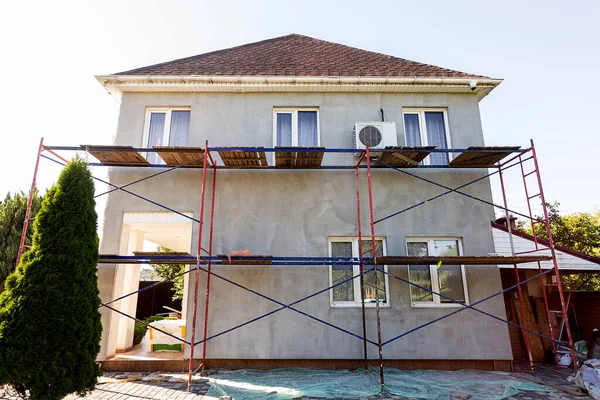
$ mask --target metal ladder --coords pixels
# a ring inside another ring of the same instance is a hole
[[[561,334],[564,326],[568,338],[567,342],[562,342],[569,347],[575,371],[577,371],[577,363],[572,336],[568,320],[568,305],[565,301],[555,249],[542,184],[536,152],[533,140],[531,140],[531,157],[523,160],[523,154],[518,156],[519,160],[525,194],[535,249],[533,250],[516,253],[514,254],[522,254],[549,250],[551,254],[556,282],[547,282],[545,275],[541,279],[543,296],[547,319],[551,337],[555,339],[552,343],[557,370],[560,370],[559,357],[557,350],[557,342],[561,342],[561,337],[555,337],[551,316],[553,314],[560,318]],[[550,310],[548,299],[548,287],[554,287],[558,291],[561,305],[560,310]],[[540,246],[536,229],[536,225],[543,225],[548,235],[548,246]],[[534,216],[532,210],[532,201],[539,199],[543,212],[543,219],[539,219]],[[532,160],[533,164],[533,169],[526,172],[524,165],[528,160]],[[541,261],[538,261],[538,273],[542,273]],[[536,177],[533,183],[527,178],[533,175]],[[530,186],[533,186],[533,192],[536,194],[531,195]]]

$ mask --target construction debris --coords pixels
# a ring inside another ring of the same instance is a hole
[[[574,374],[567,378],[568,381],[573,383],[578,387],[586,390],[593,399],[600,400],[600,360],[595,359],[585,361],[576,374]]]

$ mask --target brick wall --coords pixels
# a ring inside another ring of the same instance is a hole
[[[591,335],[594,328],[600,329],[600,292],[578,292],[576,295],[575,306],[575,310],[581,336],[589,345],[591,341]]]

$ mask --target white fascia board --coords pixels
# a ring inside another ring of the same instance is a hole
[[[110,93],[137,92],[297,92],[394,92],[417,93],[475,93],[480,100],[501,83],[502,79],[483,78],[479,79],[465,78],[431,78],[409,77],[322,77],[300,76],[222,76],[146,75],[108,75],[95,77]],[[475,89],[470,88],[472,80],[477,82]]]

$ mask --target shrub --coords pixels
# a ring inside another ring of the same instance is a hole
[[[140,344],[147,331],[147,326],[137,321],[135,322],[134,331],[134,336],[133,343],[134,345],[139,344]]]
[[[77,159],[68,164],[60,175],[57,184],[49,190],[44,199],[33,226],[34,231],[31,249],[25,253],[17,270],[8,277],[5,290],[0,296],[0,384],[9,384],[23,396],[28,392],[32,400],[42,399],[49,400],[60,399],[73,392],[82,395],[94,388],[100,370],[95,360],[100,348],[101,326],[97,279],[98,243],[93,180],[84,161]]]

